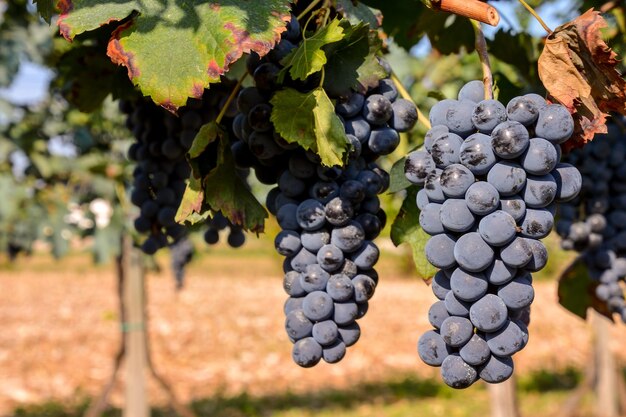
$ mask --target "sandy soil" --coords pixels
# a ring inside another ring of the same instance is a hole
[[[342,387],[358,382],[413,373],[425,377],[439,372],[422,364],[417,356],[415,347],[418,336],[428,328],[427,311],[435,297],[420,280],[407,278],[397,262],[387,261],[380,269],[382,279],[367,315],[360,322],[363,331],[361,339],[338,365],[321,364],[313,369],[302,369],[293,364],[290,357],[291,345],[284,334],[282,306],[286,296],[281,288],[280,259],[271,255],[239,252],[236,256],[213,255],[204,258],[190,269],[185,290],[177,294],[173,289],[173,281],[167,270],[160,274],[150,274],[147,283],[151,337],[154,361],[159,371],[172,383],[177,394],[185,401],[214,394],[247,392],[257,394],[290,390],[294,392],[332,387]],[[95,268],[90,266],[88,257],[75,257],[59,264],[44,258],[24,259],[14,268],[0,270],[0,415],[6,414],[18,404],[44,401],[50,399],[65,400],[98,393],[109,374],[120,336],[117,318],[116,284],[113,266]],[[520,374],[543,368],[560,369],[570,366],[582,367],[589,357],[590,333],[586,323],[563,310],[556,302],[556,285],[550,282],[536,283],[536,299],[533,305],[530,345],[516,356],[516,366]],[[616,325],[612,330],[612,347],[622,360],[626,359],[624,325]],[[164,394],[151,382],[150,401],[156,404],[164,402]],[[121,402],[124,384],[118,384],[113,397],[114,403]]]

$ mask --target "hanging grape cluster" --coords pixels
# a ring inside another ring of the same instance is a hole
[[[405,167],[406,177],[413,183],[424,187],[418,192],[416,203],[420,210],[420,225],[431,237],[425,247],[426,256],[431,264],[440,269],[434,277],[432,288],[438,300],[429,310],[429,320],[434,328],[419,339],[418,352],[424,363],[441,367],[441,375],[446,384],[455,388],[466,388],[479,379],[492,383],[502,382],[513,374],[513,355],[528,343],[527,323],[520,319],[527,316],[534,297],[531,273],[542,269],[547,261],[547,249],[539,240],[547,236],[552,229],[556,203],[574,199],[581,188],[581,174],[570,164],[560,163],[561,145],[570,138],[574,129],[573,118],[563,106],[548,103],[535,93],[514,98],[506,106],[493,98],[484,100],[484,87],[481,81],[472,81],[461,89],[457,100],[442,100],[431,109],[430,116],[432,127],[425,136],[424,149],[409,153]]]
[[[578,198],[559,206],[559,220],[556,225],[556,230],[562,239],[561,244],[564,249],[580,252],[589,272],[590,277],[597,282],[596,296],[605,303],[609,312],[616,313],[626,322],[626,303],[620,282],[624,282],[626,278],[626,164],[626,134],[619,124],[609,124],[609,134],[599,135],[583,148],[574,150],[564,158],[579,169],[582,175],[582,189]]]
[[[314,367],[321,359],[331,364],[339,361],[345,356],[346,348],[356,343],[360,336],[360,328],[357,322],[366,312],[378,281],[378,275],[374,268],[380,252],[373,241],[386,223],[386,216],[380,205],[378,195],[389,187],[389,175],[374,162],[379,156],[391,153],[399,144],[399,133],[412,129],[417,119],[417,110],[411,102],[398,97],[398,91],[390,79],[382,79],[377,88],[336,98],[336,113],[344,122],[346,136],[350,146],[348,161],[344,167],[325,167],[317,155],[285,140],[276,132],[271,121],[273,94],[285,85],[305,93],[318,86],[321,80],[315,74],[303,82],[286,79],[279,84],[280,61],[303,40],[297,19],[293,17],[282,40],[268,56],[262,59],[252,55],[248,60],[248,70],[253,75],[254,86],[243,89],[237,97],[239,113],[233,121],[233,131],[238,140],[231,147],[238,167],[252,168],[261,183],[276,185],[268,194],[266,204],[269,211],[275,215],[282,230],[275,238],[275,248],[284,258],[284,288],[289,297],[284,307],[287,335],[294,344],[292,354],[294,361],[302,367]]]

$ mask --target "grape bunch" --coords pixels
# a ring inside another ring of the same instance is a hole
[[[503,382],[514,372],[512,356],[527,344],[529,309],[534,297],[531,273],[542,269],[547,261],[547,248],[538,240],[547,236],[552,229],[556,202],[568,201],[575,198],[581,187],[581,176],[573,165],[560,163],[561,145],[570,138],[574,129],[573,118],[563,106],[548,103],[535,93],[513,98],[506,106],[493,98],[485,100],[482,81],[472,81],[461,88],[457,100],[441,100],[431,109],[430,116],[432,127],[425,136],[424,149],[409,153],[404,167],[408,181],[424,187],[417,194],[416,203],[420,210],[419,224],[431,237],[426,244],[425,253],[429,263],[440,269],[433,278],[432,289],[438,300],[429,310],[429,320],[434,328],[420,337],[418,344],[419,357],[427,364],[440,367],[443,381],[453,388],[467,388],[479,379],[492,383]]]
[[[145,254],[154,254],[160,249],[180,239],[188,233],[185,227],[175,222],[175,215],[182,199],[191,168],[185,158],[201,126],[215,119],[225,103],[233,87],[233,82],[224,78],[222,82],[205,91],[202,99],[190,99],[185,107],[179,108],[179,117],[156,105],[149,99],[121,102],[120,109],[127,114],[127,126],[132,132],[136,140],[129,149],[128,157],[137,164],[133,173],[133,189],[130,201],[140,209],[140,214],[135,220],[134,225],[137,232],[149,235],[140,247]],[[209,145],[203,156],[202,165],[205,170],[216,165],[217,143]],[[232,242],[243,245],[242,231],[233,226],[235,230]],[[236,109],[234,105],[225,114],[232,117]],[[209,219],[207,225],[209,230],[215,229],[213,220]]]
[[[575,149],[566,156],[566,160],[577,167],[582,175],[582,187],[580,195],[570,202],[560,205],[558,212],[559,218],[556,224],[556,231],[562,239],[561,246],[567,250],[575,250],[580,253],[592,279],[597,282],[596,295],[607,307],[611,313],[617,313],[626,323],[626,303],[620,282],[624,282],[626,278],[626,167],[624,163],[626,159],[626,132],[617,124],[611,123],[607,135],[599,135],[581,149]]]
[[[379,277],[374,268],[379,256],[379,250],[374,241],[387,221],[378,196],[389,187],[389,175],[374,162],[379,156],[391,153],[399,144],[399,132],[409,131],[417,121],[417,109],[411,102],[398,97],[398,91],[390,79],[382,79],[377,88],[336,97],[336,113],[344,123],[346,136],[350,148],[345,167],[328,167],[322,165],[317,155],[285,140],[275,130],[270,118],[272,111],[271,99],[274,93],[286,85],[306,93],[320,84],[319,72],[303,82],[290,80],[288,73],[283,82],[279,82],[280,62],[303,39],[298,22],[293,15],[282,40],[270,54],[262,59],[253,55],[247,60],[248,71],[253,75],[254,86],[242,89],[237,99],[239,114],[234,118],[232,130],[238,140],[231,147],[237,166],[241,168],[253,168],[259,182],[275,185],[266,198],[267,209],[275,215],[282,230],[275,238],[275,246],[278,253],[285,257],[283,286],[289,297],[284,306],[286,317],[285,325],[288,337],[293,342],[292,359],[301,367],[312,367],[322,360],[334,364],[343,358],[347,348],[357,342],[360,336],[360,328],[356,321],[367,312],[369,299],[373,296]]]

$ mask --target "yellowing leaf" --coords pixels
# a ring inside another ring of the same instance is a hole
[[[328,166],[343,165],[343,157],[348,146],[347,138],[341,121],[334,111],[334,106],[323,88],[319,87],[307,93],[302,93],[290,88],[277,92],[271,100],[273,108],[271,119],[277,132],[289,143],[297,143],[305,149],[314,151],[320,156],[323,164]]]
[[[605,28],[607,24],[600,14],[591,9],[576,19],[557,28],[548,38],[544,49],[539,59],[539,75],[549,94],[557,101],[567,107],[574,117],[576,128],[572,140],[567,142],[567,146],[581,146],[592,139],[596,133],[607,133],[606,118],[609,112],[616,112],[626,115],[626,82],[616,69],[618,62],[617,56],[602,39],[601,29]]]

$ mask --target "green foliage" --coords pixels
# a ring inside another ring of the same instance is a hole
[[[285,0],[259,0],[254,2],[233,0],[180,2],[176,0],[136,0],[125,2],[110,0],[71,0],[58,24],[62,34],[69,40],[84,32],[93,30],[112,21],[125,21],[113,33],[107,52],[113,62],[125,66],[132,82],[140,88],[144,95],[149,96],[157,103],[171,110],[175,110],[186,103],[188,97],[200,98],[208,84],[219,82],[220,75],[228,71],[230,64],[239,59],[243,53],[253,51],[262,56],[266,54],[279,39],[289,18],[289,2]]]
[[[405,156],[394,163],[390,171],[390,186],[388,191],[391,193],[395,193],[410,188],[411,184],[406,177],[404,172],[404,168],[406,160]]]
[[[422,229],[419,223],[419,210],[416,205],[416,197],[419,187],[415,186],[411,186],[407,190],[406,196],[399,213],[393,223],[391,230],[391,238],[394,245],[398,246],[403,243],[408,243],[412,250],[413,258],[418,276],[426,280],[430,279],[436,273],[437,269],[430,264],[426,258],[424,249],[429,237]]]
[[[347,138],[341,121],[334,111],[334,106],[323,88],[319,87],[307,93],[303,93],[287,88],[276,93],[270,102],[273,106],[271,120],[277,132],[289,143],[297,143],[305,149],[314,151],[320,156],[323,164],[328,166],[343,165],[343,157],[348,145]]]
[[[288,54],[281,62],[284,66],[283,72],[289,71],[292,79],[297,79],[304,80],[309,76],[322,70],[327,61],[327,57],[325,52],[322,48],[327,45],[337,42],[343,39],[345,35],[343,27],[339,25],[341,20],[335,19],[309,37],[305,37],[300,45]]]
[[[574,314],[586,320],[588,308],[593,308],[600,313],[604,315],[612,320],[612,315],[608,309],[607,303],[598,299],[595,290],[599,283],[593,280],[590,275],[586,265],[583,259],[579,257],[561,274],[558,284],[558,291],[559,303],[565,308]]]
[[[336,5],[338,11],[354,25],[365,24],[369,25],[369,27],[373,29],[377,28],[381,25],[383,18],[381,11],[370,7],[360,2],[355,3],[351,0],[337,0]]]

